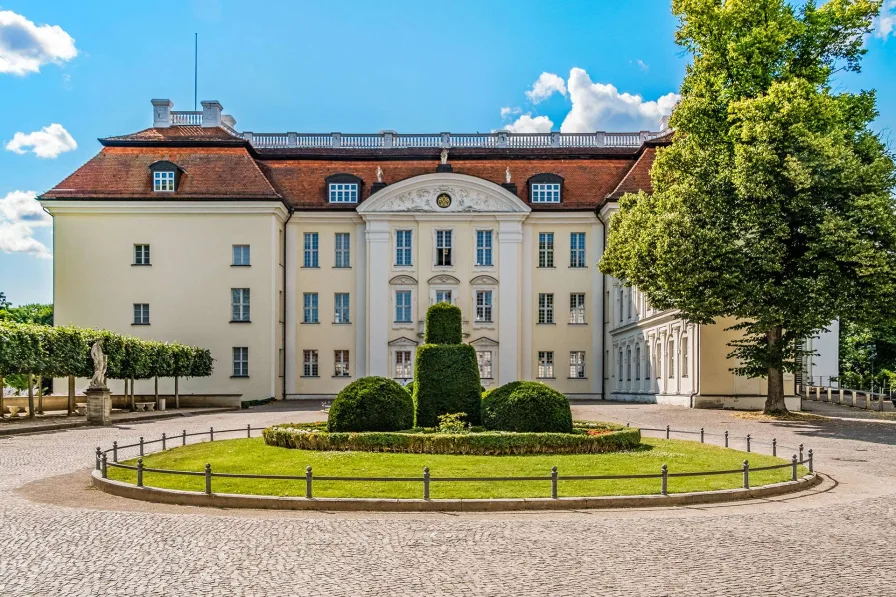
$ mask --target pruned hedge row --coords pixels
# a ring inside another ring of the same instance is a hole
[[[640,445],[640,429],[609,426],[576,429],[573,433],[522,433],[488,432],[461,434],[448,434],[433,432],[387,432],[331,433],[322,430],[319,425],[285,425],[270,426],[262,431],[266,445],[294,449],[326,451],[355,451],[430,454],[488,455],[571,454],[593,454],[628,450]]]
[[[164,377],[204,377],[212,374],[213,360],[209,350],[186,345],[148,340],[113,333],[108,331],[68,326],[47,326],[36,324],[25,324],[3,321],[0,325],[0,374],[36,374],[46,377],[91,377],[94,365],[88,351],[96,340],[102,340],[102,349],[108,360],[107,377],[112,379]]]

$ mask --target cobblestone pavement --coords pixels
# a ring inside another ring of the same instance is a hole
[[[88,489],[87,472],[95,446],[188,430],[266,425],[273,422],[322,419],[322,414],[290,405],[143,423],[120,428],[90,428],[0,439],[0,596],[142,596],[427,595],[576,595],[679,596],[702,595],[875,596],[896,595],[896,426],[882,422],[831,420],[784,423],[737,419],[731,413],[658,406],[602,404],[573,407],[577,418],[620,421],[646,427],[706,428],[707,433],[751,434],[758,442],[776,437],[780,446],[803,444],[816,450],[816,468],[830,476],[824,484],[806,493],[747,503],[675,509],[477,514],[310,513],[207,510],[149,504],[116,498]]]

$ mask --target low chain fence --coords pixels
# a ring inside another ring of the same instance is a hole
[[[214,472],[210,463],[206,463],[203,471],[188,471],[145,467],[142,461],[148,446],[160,446],[162,451],[179,446],[186,446],[190,438],[214,440],[222,435],[252,437],[252,432],[260,432],[265,428],[248,425],[244,428],[216,430],[211,426],[208,431],[188,433],[184,429],[180,435],[169,436],[163,433],[159,439],[146,440],[141,436],[137,443],[120,445],[115,440],[109,449],[96,448],[95,468],[107,480],[109,467],[136,472],[136,487],[146,487],[143,476],[147,473],[201,477],[205,480],[204,493],[210,496],[213,492],[213,478],[279,480],[305,482],[305,498],[314,498],[314,481],[364,482],[414,482],[422,484],[422,499],[430,500],[430,485],[436,483],[550,481],[550,498],[557,499],[559,481],[610,481],[640,479],[655,479],[662,495],[668,495],[668,479],[673,478],[742,474],[743,489],[750,489],[750,473],[791,468],[791,481],[798,481],[798,466],[806,465],[810,473],[814,473],[813,449],[804,450],[804,444],[792,449],[779,445],[775,437],[770,442],[758,441],[749,434],[741,438],[735,438],[726,431],[722,434],[706,433],[703,427],[698,431],[673,430],[669,425],[664,428],[638,428],[643,432],[655,433],[670,440],[674,436],[699,437],[700,443],[717,443],[727,448],[736,444],[745,446],[746,453],[758,446],[767,446],[771,455],[777,457],[779,450],[794,450],[789,463],[751,468],[748,460],[744,460],[741,467],[736,469],[680,472],[672,472],[665,463],[657,473],[622,475],[561,475],[556,465],[544,476],[458,477],[431,476],[429,467],[424,467],[421,476],[404,477],[315,476],[311,466],[306,466],[305,475],[269,475],[245,473],[228,473]],[[121,451],[137,450],[137,465],[130,465],[119,462]]]

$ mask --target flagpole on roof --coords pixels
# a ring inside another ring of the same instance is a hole
[[[198,97],[198,33],[194,33],[194,111],[197,111]]]

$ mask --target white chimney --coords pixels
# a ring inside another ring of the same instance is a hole
[[[153,128],[167,128],[171,126],[171,111],[173,107],[173,103],[168,99],[152,99],[151,102],[153,106]]]
[[[235,118],[231,115],[225,113],[222,117],[222,123],[227,126],[235,130],[236,122]]]
[[[217,127],[221,125],[222,119],[222,105],[217,101],[212,100],[208,101],[200,101],[203,108],[202,123],[202,127]]]
[[[669,130],[670,115],[665,115],[660,119],[659,128],[660,132],[663,132]]]

